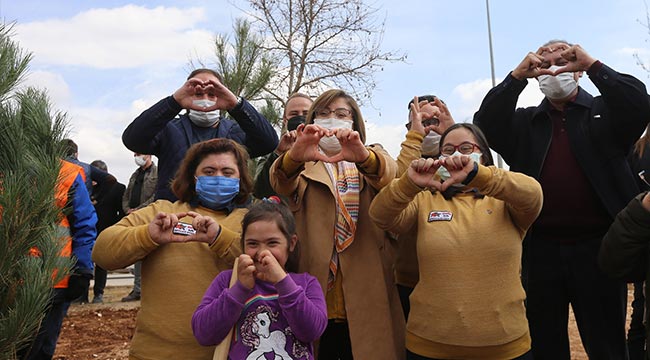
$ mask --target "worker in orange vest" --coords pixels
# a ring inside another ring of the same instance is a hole
[[[88,286],[93,274],[93,263],[91,259],[91,253],[96,237],[96,227],[97,217],[85,184],[85,173],[81,167],[70,162],[62,160],[55,197],[57,207],[61,209],[59,227],[64,245],[60,256],[75,258],[76,262],[70,274],[54,286],[50,302],[36,338],[30,346],[22,351],[28,356],[18,356],[29,360],[38,359],[49,359],[53,357],[61,326],[65,313],[65,303],[79,297]],[[32,255],[39,255],[37,248],[31,250]]]

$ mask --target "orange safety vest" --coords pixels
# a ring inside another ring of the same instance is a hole
[[[59,256],[68,258],[72,256],[72,240],[68,218],[64,215],[63,210],[68,203],[68,196],[76,178],[80,174],[85,183],[85,173],[82,167],[67,161],[62,160],[55,194],[55,203],[59,209],[59,218],[58,231],[60,238],[64,245]],[[53,288],[68,288],[69,275],[67,275],[60,281]],[[40,256],[40,251],[34,247],[28,252],[33,256]],[[58,274],[56,269],[53,274],[53,279]]]

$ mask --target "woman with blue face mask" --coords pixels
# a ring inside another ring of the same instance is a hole
[[[488,144],[479,128],[471,124],[460,123],[450,126],[442,135],[440,141],[440,158],[414,159],[405,173],[385,187],[375,198],[370,208],[370,216],[380,228],[399,234],[416,232],[416,239],[419,279],[410,297],[410,310],[406,330],[407,359],[531,359],[531,342],[524,304],[525,295],[520,278],[520,270],[523,236],[542,208],[542,191],[540,185],[531,177],[497,168],[493,164]]]
[[[97,239],[93,252],[93,260],[108,270],[123,268],[137,261],[142,260],[141,306],[137,319],[135,332],[131,345],[129,357],[133,359],[167,358],[172,359],[202,359],[211,358],[215,347],[202,347],[195,341],[190,325],[191,317],[213,279],[223,270],[231,269],[235,258],[241,254],[240,238],[241,224],[252,190],[252,182],[247,167],[248,155],[245,149],[233,140],[223,139],[215,139],[194,144],[187,152],[170,187],[179,200],[172,203],[166,200],[159,200],[130,214],[119,222],[103,231]]]

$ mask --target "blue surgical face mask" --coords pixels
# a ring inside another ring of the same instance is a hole
[[[444,166],[440,166],[437,171],[437,173],[440,177],[443,182],[450,178],[452,176],[449,172]],[[468,155],[468,156],[477,163],[481,165],[481,161],[482,153],[476,152],[474,152]],[[451,156],[464,155],[459,152],[460,151],[455,151]],[[440,158],[444,158],[449,156],[446,155],[440,155],[439,159]]]
[[[199,176],[198,175],[195,188],[198,198],[200,204],[213,210],[217,210],[226,208],[229,205],[239,192],[239,188],[240,178],[231,178],[220,176]]]

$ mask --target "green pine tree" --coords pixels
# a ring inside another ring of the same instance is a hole
[[[26,72],[32,55],[24,52],[11,38],[13,24],[0,23],[0,359],[15,359],[17,350],[28,345],[36,335],[45,311],[53,284],[69,271],[71,260],[58,257],[61,247],[57,234],[58,210],[55,205],[54,198],[62,151],[59,141],[64,138],[66,123],[64,114],[52,112],[46,92],[32,88],[22,89],[18,87]],[[41,255],[37,257],[28,255],[32,247],[39,248]],[[57,268],[61,269],[56,278],[51,277]]]

